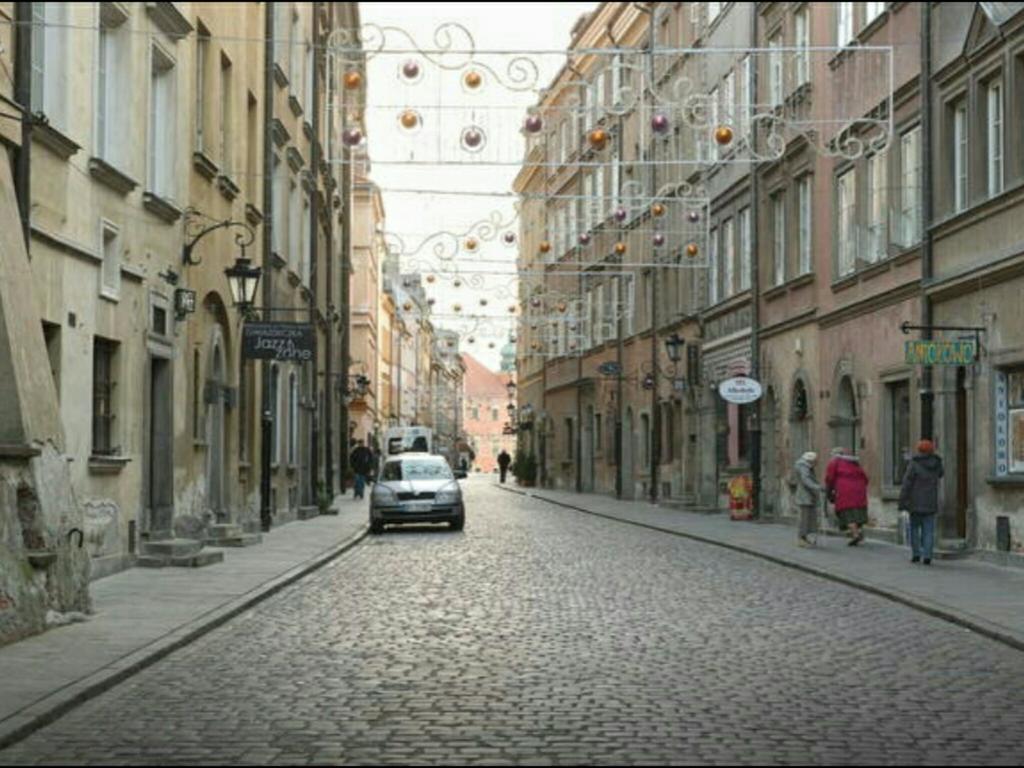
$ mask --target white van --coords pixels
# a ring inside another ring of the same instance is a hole
[[[434,445],[432,429],[425,427],[394,427],[386,430],[383,450],[384,459],[402,453],[432,453]]]

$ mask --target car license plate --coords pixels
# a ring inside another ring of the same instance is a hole
[[[415,513],[423,513],[431,511],[432,507],[431,503],[411,503],[413,504],[408,504],[406,508],[408,512]]]

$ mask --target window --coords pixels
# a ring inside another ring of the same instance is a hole
[[[280,398],[280,369],[275,363],[271,366],[270,387],[270,406],[272,410],[271,435],[271,463],[277,466],[280,462],[280,440],[281,434],[280,423],[281,419]]]
[[[736,96],[735,79],[735,75],[731,70],[724,78],[722,86],[722,110],[720,116],[721,123],[726,125],[733,126],[735,119],[735,100]]]
[[[611,97],[611,104],[616,107],[621,107],[623,102],[622,92],[623,88],[623,80],[622,76],[623,70],[623,62],[621,53],[615,53],[612,60]]]
[[[130,71],[129,55],[130,35],[125,22],[127,18],[123,10],[124,4],[104,2],[100,4],[100,19],[97,60],[96,152],[99,157],[115,165],[124,158],[125,149],[133,144],[126,135],[129,111],[126,102],[131,91],[128,82]]]
[[[302,48],[305,53],[305,65],[304,80],[303,103],[310,116],[312,115],[313,93],[314,65],[314,48],[308,41],[304,41]]]
[[[875,154],[867,160],[867,191],[868,195],[867,206],[868,220],[867,225],[869,242],[866,257],[868,261],[873,262],[885,256],[887,251],[887,209],[887,192],[886,177],[887,171],[886,156],[882,154]]]
[[[33,112],[43,112],[55,128],[66,129],[67,107],[67,62],[65,53],[67,45],[67,15],[68,3],[61,2],[31,3],[32,24],[31,89],[31,107]]]
[[[288,385],[288,431],[287,450],[288,464],[294,466],[297,462],[298,429],[299,421],[299,399],[298,382],[296,374],[293,372],[289,374]]]
[[[631,274],[623,277],[620,284],[624,289],[624,298],[620,298],[620,302],[623,307],[623,317],[625,329],[625,338],[632,336],[635,332],[635,276]]]
[[[967,117],[966,98],[961,98],[953,106],[953,130],[953,193],[954,211],[958,212],[966,209],[968,192],[967,177]]]
[[[1004,154],[1002,81],[997,79],[988,84],[986,88],[987,120],[987,180],[988,196],[995,196],[1003,191],[1003,158]]]
[[[116,385],[113,374],[117,343],[94,336],[93,355],[93,399],[92,454],[99,456],[108,456],[117,454],[120,449],[113,444],[113,431],[115,417],[114,402],[114,393]]]
[[[564,165],[567,161],[569,144],[569,124],[568,120],[563,120],[559,125],[559,162]]]
[[[1024,473],[1024,369],[997,370],[996,377],[997,440],[996,454],[998,476],[1004,476],[1010,473]]]
[[[783,190],[771,196],[772,208],[772,230],[773,234],[772,249],[772,262],[773,268],[772,285],[782,285],[786,278],[786,250],[785,227],[786,223],[785,208],[785,194]]]
[[[120,286],[120,239],[119,228],[104,219],[101,223],[101,250],[103,259],[100,276],[101,283],[100,288],[100,293],[109,298],[118,298]]]
[[[710,111],[709,120],[710,127],[719,125],[720,115],[721,111],[720,94],[719,88],[716,86],[709,91],[708,102]],[[716,142],[712,142],[713,146],[714,157],[719,158],[722,153],[722,147]]]
[[[855,170],[851,169],[840,176],[837,181],[837,211],[838,215],[837,230],[837,240],[838,272],[840,277],[851,274],[855,268],[856,249],[855,214]]]
[[[734,273],[734,236],[735,224],[734,219],[730,218],[724,221],[722,225],[722,264],[723,286],[723,298],[727,298],[735,292]]]
[[[149,189],[161,198],[172,200],[175,196],[174,176],[176,167],[175,157],[176,137],[176,104],[175,85],[176,73],[173,59],[159,47],[153,46],[151,50],[149,150]]]
[[[42,325],[43,329],[48,358],[56,391],[59,399],[60,395],[61,346],[61,326],[43,321]]]
[[[647,270],[642,274],[643,284],[643,290],[642,294],[644,305],[643,319],[644,328],[649,328],[653,323],[654,318],[653,314],[654,290],[654,285],[653,274],[651,270]]]
[[[865,25],[869,24],[883,13],[885,6],[885,2],[865,2]]]
[[[908,246],[917,243],[921,236],[920,201],[921,197],[920,126],[907,131],[901,138],[900,145],[901,175],[901,192],[900,208],[901,230],[901,245]]]
[[[782,103],[783,73],[783,59],[781,50],[782,42],[782,33],[777,33],[769,39],[768,78],[769,104],[778,105]]]
[[[709,260],[708,283],[708,302],[709,306],[718,303],[719,299],[719,285],[720,275],[719,265],[718,229],[711,229],[709,235]]]
[[[202,152],[206,150],[205,141],[206,125],[205,127],[206,114],[205,103],[209,97],[208,76],[208,69],[210,42],[209,32],[200,24],[197,30],[196,61],[195,123],[195,142],[197,151]]]
[[[302,252],[302,269],[301,278],[304,285],[310,286],[313,272],[311,240],[311,204],[309,192],[303,195],[303,211],[301,232]]]
[[[811,217],[812,213],[811,198],[812,189],[810,175],[804,175],[797,181],[798,199],[798,235],[799,239],[798,250],[798,275],[809,274],[812,270],[812,232]]]
[[[220,154],[223,173],[230,175],[234,170],[231,161],[231,131],[233,95],[232,90],[232,66],[230,61],[222,52],[221,63],[221,95],[220,134],[221,150]]]
[[[740,210],[738,231],[739,241],[739,282],[741,291],[748,290],[751,286],[751,212],[749,207]]]
[[[885,453],[886,473],[885,481],[887,485],[900,486],[911,455],[911,437],[910,414],[911,410],[909,381],[888,382],[885,386],[886,400],[885,404],[887,425],[886,434],[886,449]]]
[[[708,22],[709,24],[713,23],[720,13],[722,2],[707,2]]]
[[[809,11],[806,5],[794,14],[796,52],[794,56],[794,86],[799,87],[809,82]]]
[[[293,3],[291,10],[289,42],[289,69],[288,73],[291,94],[297,95],[301,93],[302,55],[299,14]]]
[[[845,46],[853,40],[853,2],[840,2],[835,4],[837,15],[837,45],[841,46]]]

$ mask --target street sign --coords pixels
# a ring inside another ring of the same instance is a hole
[[[760,382],[745,376],[740,376],[723,380],[719,385],[718,389],[722,398],[731,403],[740,404],[747,404],[757,401],[762,395],[762,388]]]
[[[910,365],[921,365],[926,366],[943,365],[964,366],[972,364],[977,356],[977,346],[975,340],[916,340],[905,342],[905,362]]]
[[[598,372],[604,376],[617,376],[621,374],[622,369],[620,364],[615,361],[605,361],[598,366]]]
[[[248,322],[244,325],[242,345],[244,359],[265,359],[280,362],[308,362],[315,358],[316,336],[313,324],[281,322]]]

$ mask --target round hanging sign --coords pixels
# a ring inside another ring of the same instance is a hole
[[[740,376],[723,380],[718,386],[718,390],[723,399],[731,403],[744,404],[755,402],[760,399],[763,393],[761,384],[754,379],[744,376]]]

